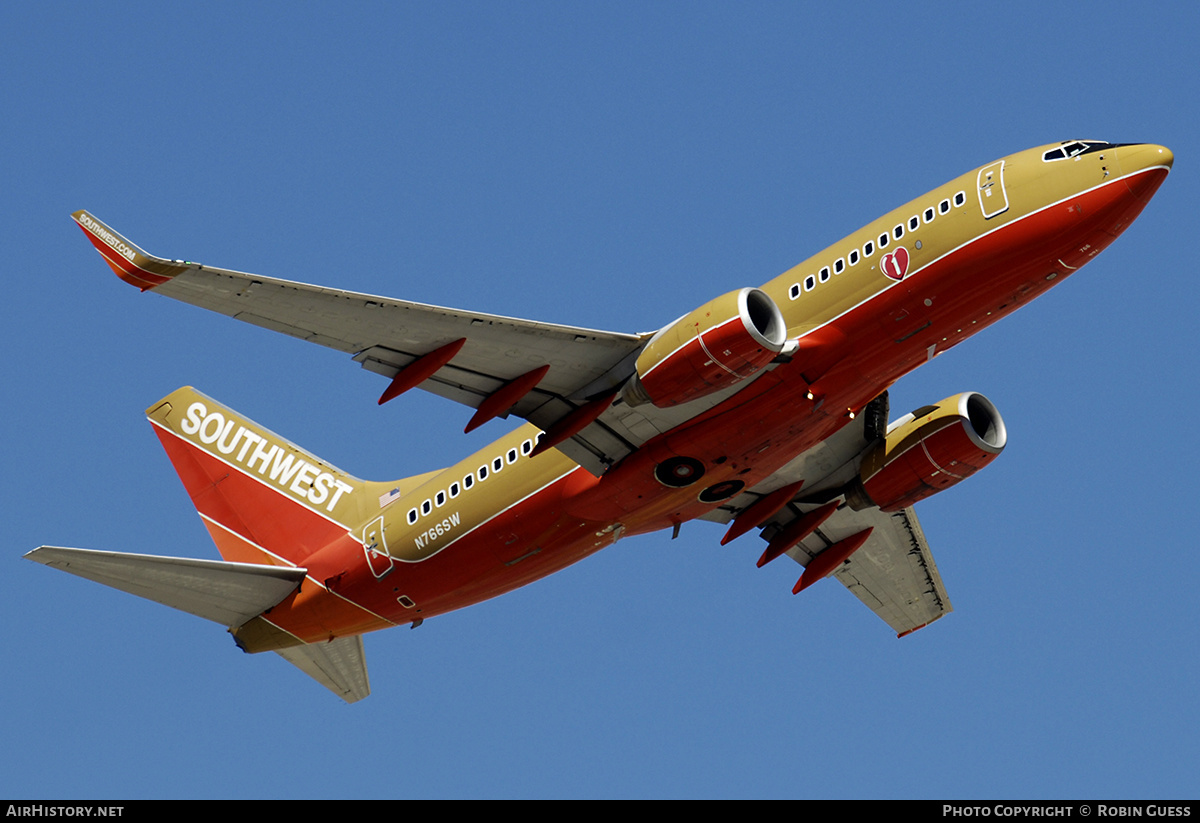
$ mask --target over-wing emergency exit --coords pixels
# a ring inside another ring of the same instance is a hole
[[[411,625],[535,581],[626,537],[702,519],[729,524],[722,544],[758,529],[764,543],[746,559],[764,565],[786,553],[804,567],[793,592],[833,575],[902,637],[951,611],[950,602],[912,505],[978,472],[1002,452],[1008,436],[997,407],[981,394],[966,391],[889,421],[887,388],[903,375],[1028,302],[1090,261],[1131,224],[1165,180],[1174,158],[1162,145],[1069,141],[1020,152],[972,170],[878,219],[760,287],[740,285],[651,334],[624,334],[542,323],[330,289],[152,256],[84,210],[72,216],[118,277],[134,286],[344,352],[385,379],[380,404],[416,387],[468,406],[466,431],[497,417],[517,416],[526,422],[486,448],[439,471],[388,482],[363,481],[189,387],[150,405],[147,415],[224,560],[198,560],[43,546],[27,557],[221,623],[246,652],[275,651],[350,702],[370,693],[361,635],[388,626]]]

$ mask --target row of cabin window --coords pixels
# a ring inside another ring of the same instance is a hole
[[[937,214],[947,214],[951,209],[951,199],[942,199],[935,210],[932,206],[925,209],[922,215],[913,215],[907,222],[907,231],[912,232],[919,228],[923,219],[926,224],[932,222]],[[815,288],[817,282],[824,283],[830,279],[832,269],[828,266],[824,266],[817,275],[808,275],[803,282],[803,291],[808,292]],[[847,259],[850,266],[856,265],[860,259],[859,249],[851,249],[846,258],[839,258],[833,263],[832,274],[840,274],[845,270]],[[885,249],[889,244],[892,236],[898,241],[905,235],[905,223],[896,224],[890,235],[886,232],[880,234],[877,241],[878,249]],[[867,241],[862,248],[861,257],[872,257],[876,247],[876,241]],[[953,198],[953,207],[962,207],[966,201],[965,191],[958,191]],[[796,300],[801,293],[801,283],[793,283],[789,290],[789,299]]]
[[[449,489],[440,491],[432,498],[424,500],[419,508],[415,507],[409,510],[406,518],[409,525],[415,524],[421,516],[429,515],[435,507],[441,508],[449,499],[455,498],[463,491],[471,489],[474,485],[477,477],[480,482],[486,480],[490,474],[498,473],[507,465],[515,463],[518,458],[518,448],[510,448],[505,455],[495,457],[490,463],[480,466],[477,471],[464,476],[461,482],[457,481],[451,483]],[[520,454],[527,456],[533,451],[536,440],[540,439],[540,434],[533,439],[525,439],[520,446]]]

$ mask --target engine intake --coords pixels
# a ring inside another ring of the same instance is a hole
[[[995,406],[982,394],[967,392],[946,399],[937,404],[920,408],[890,425],[886,437],[867,453],[860,468],[859,481],[847,495],[847,503],[857,511],[874,505],[886,512],[902,509],[956,484],[990,463],[1004,448],[1007,438],[1005,425]]]
[[[787,339],[786,323],[777,305],[764,291],[752,288],[743,288],[712,300],[657,332],[637,358],[636,371],[624,388],[624,401],[634,406],[649,402],[662,409],[702,397],[748,379],[768,364],[782,351]]]

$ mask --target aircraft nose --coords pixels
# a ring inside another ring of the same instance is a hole
[[[1133,144],[1119,147],[1118,151],[1122,172],[1128,174],[1154,167],[1165,167],[1168,171],[1172,166],[1174,157],[1172,152],[1164,146],[1153,144]]]
[[[1173,153],[1164,146],[1153,144],[1132,144],[1118,147],[1118,160],[1121,172],[1130,191],[1143,202],[1148,202],[1166,177],[1172,166],[1174,158]]]

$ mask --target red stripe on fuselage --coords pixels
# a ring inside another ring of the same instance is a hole
[[[273,608],[265,618],[283,630],[309,643],[357,634],[457,609],[507,592],[566,567],[612,542],[612,534],[596,536],[597,525],[563,513],[554,503],[567,487],[566,476],[502,511],[447,548],[421,563],[397,563],[392,572],[380,580],[370,573],[360,541],[347,528],[320,515],[174,433],[157,425],[153,426],[222,556],[227,560],[280,565],[285,562],[308,567],[308,579],[299,592]],[[409,609],[399,601],[403,595],[417,605]]]
[[[863,395],[842,399],[849,408],[858,408],[880,390],[927,360],[930,346],[937,352],[945,351],[1040,295],[1104,250],[1136,217],[1146,205],[1143,197],[1130,195],[1130,181],[1124,177],[1073,196],[1019,218],[971,240],[929,264],[834,322],[854,343],[851,360],[867,380]],[[1149,179],[1155,188],[1166,177],[1166,169],[1152,169],[1131,176]],[[1133,187],[1144,192],[1145,186],[1134,181]]]
[[[308,576],[298,590],[264,614],[263,618],[284,631],[308,643],[320,642],[382,629],[404,622],[391,620],[380,611],[395,611],[398,607],[391,595],[391,587],[374,579],[367,568],[361,542],[348,535],[343,535],[342,539],[325,548],[308,568]],[[378,610],[355,595],[355,589],[362,589],[351,582],[368,580],[373,584],[368,591],[358,591],[358,595],[367,595],[384,609]]]
[[[571,492],[574,473],[561,478],[497,514],[429,558],[415,563],[397,563],[391,572],[379,581],[363,574],[347,581],[335,591],[398,623],[449,612],[508,592],[567,567],[613,542],[615,530],[604,531],[604,525],[566,513],[565,502]],[[402,597],[416,605],[407,608],[399,601]],[[576,470],[595,481],[584,469]]]

